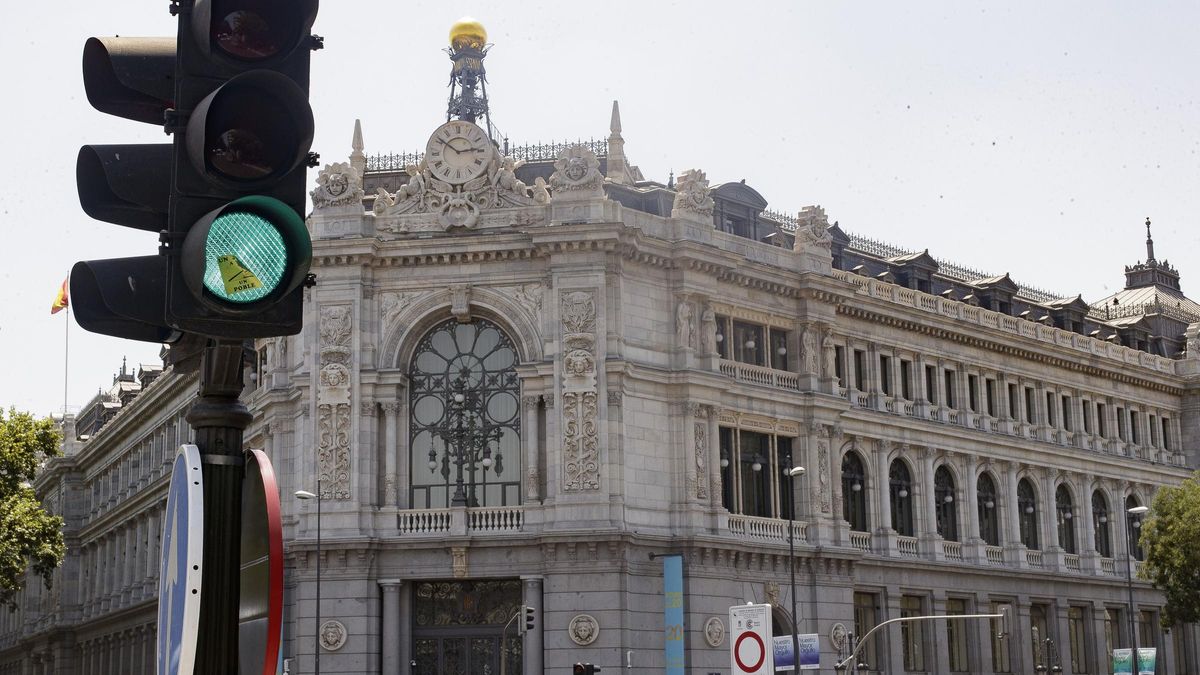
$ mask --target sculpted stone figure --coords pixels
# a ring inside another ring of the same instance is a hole
[[[690,302],[686,301],[681,301],[677,308],[677,334],[678,342],[681,347],[693,347],[695,343],[695,329],[693,321],[693,310]]]
[[[715,312],[710,306],[706,306],[703,311],[701,317],[701,329],[702,351],[704,355],[713,354],[717,352],[716,336],[716,327]]]

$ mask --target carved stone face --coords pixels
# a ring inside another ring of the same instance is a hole
[[[575,181],[582,180],[587,173],[587,165],[584,159],[580,157],[571,157],[568,161],[566,168],[564,172],[568,179]]]
[[[335,197],[341,196],[347,191],[349,184],[349,178],[343,173],[335,173],[330,176],[327,183],[327,188],[330,194]]]

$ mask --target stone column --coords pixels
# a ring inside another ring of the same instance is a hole
[[[1047,618],[1048,630],[1053,634],[1044,636],[1053,639],[1062,667],[1064,675],[1074,675],[1071,662],[1069,623],[1069,613],[1070,605],[1066,597],[1060,596],[1055,599],[1055,603]],[[1047,667],[1053,667],[1052,655],[1047,653],[1045,658]]]
[[[1004,517],[1002,522],[1006,524],[1006,528],[1004,544],[1008,564],[1023,567],[1027,566],[1024,546],[1020,540],[1020,505],[1018,497],[1018,489],[1017,466],[1009,462],[1004,474],[1005,484],[1003,499]]]
[[[379,580],[382,594],[381,641],[382,646],[381,665],[381,675],[399,675],[405,671],[401,669],[401,653],[399,636],[401,629],[400,593],[403,583],[398,579]]]
[[[950,622],[946,620],[922,622],[926,639],[926,655],[925,664],[926,672],[938,674],[949,672],[949,639],[947,626]],[[935,589],[930,598],[929,614],[941,616],[946,615],[946,600],[945,591],[941,589]],[[966,623],[957,620],[956,629],[966,629]]]
[[[399,401],[384,401],[380,403],[385,424],[384,442],[382,451],[384,458],[383,503],[385,508],[393,508],[397,506],[399,501],[399,488],[397,470],[397,457],[399,450],[397,435],[398,417],[401,406]]]
[[[947,418],[945,410],[948,409],[947,400],[947,393],[945,385],[945,362],[939,359],[935,371],[935,385],[936,405],[942,409],[937,419],[944,422]]]
[[[944,558],[944,552],[941,544],[942,538],[936,528],[937,500],[934,478],[934,451],[930,448],[924,447],[918,449],[917,453],[921,459],[919,487],[924,514],[921,523],[918,523],[917,531],[924,542],[925,549],[924,554],[931,559],[940,560]]]
[[[1090,477],[1084,476],[1079,486],[1078,498],[1081,502],[1080,506],[1081,516],[1077,519],[1077,526],[1080,531],[1082,544],[1081,553],[1081,571],[1092,574],[1098,573],[1099,569],[1098,554],[1096,550],[1095,525],[1095,515],[1092,505],[1092,490]]]
[[[1010,652],[1011,658],[1011,673],[1033,673],[1035,666],[1031,647],[1032,641],[1032,624],[1030,611],[1031,607],[1028,596],[1018,596],[1012,611],[1014,615],[1011,622],[1012,628],[1012,648]]]
[[[913,365],[913,376],[912,378],[914,390],[913,392],[915,404],[914,409],[917,416],[923,419],[928,419],[929,414],[928,411],[929,402],[926,395],[927,391],[926,372],[924,357],[922,353],[917,353],[914,358]]]
[[[146,566],[143,573],[143,584],[146,592],[153,593],[159,573],[157,562],[159,551],[159,515],[157,509],[151,509],[147,516],[147,545]]]
[[[1051,471],[1042,468],[1041,481],[1042,485],[1043,501],[1045,505],[1042,519],[1043,529],[1046,531],[1043,548],[1049,551],[1062,549],[1057,524],[1057,511],[1055,477]]]
[[[541,396],[537,393],[526,393],[521,399],[522,418],[521,423],[521,442],[523,447],[524,461],[524,490],[526,503],[531,504],[540,501],[540,465],[538,415]]]
[[[889,457],[890,444],[883,441],[875,441],[875,490],[876,496],[874,500],[870,500],[869,483],[863,487],[868,497],[868,512],[872,511],[870,502],[874,501],[876,505],[874,522],[878,523],[874,545],[884,555],[892,556],[896,555],[896,539],[897,535],[893,527],[890,504]]]
[[[965,533],[960,531],[960,539],[964,545],[964,558],[979,564],[986,564],[985,542],[982,541],[978,505],[978,457],[972,453],[964,455],[962,479],[964,483],[961,493],[965,495],[965,504],[960,504],[959,513],[965,512],[967,525]]]
[[[524,589],[523,593],[524,603],[534,609],[535,620],[534,629],[525,632],[523,647],[524,673],[542,673],[544,668],[543,664],[544,646],[544,623],[543,578],[532,577],[522,577]],[[518,621],[524,621],[522,616]]]
[[[405,675],[419,675],[412,669],[411,664],[414,658],[414,649],[412,633],[413,619],[413,599],[412,582],[401,581],[398,589],[399,609],[399,619],[398,626],[399,634],[392,638],[398,643],[398,651],[400,667],[399,672]]]
[[[851,392],[850,398],[853,399],[853,392],[859,391],[856,385],[858,379],[857,374],[857,366],[855,356],[855,349],[853,343],[849,340],[847,340],[844,353],[845,357],[845,378],[844,387]]]
[[[900,631],[893,628],[885,636],[883,653],[887,654],[887,668],[882,664],[869,664],[881,672],[892,673],[904,673],[903,645],[900,635]],[[886,598],[883,608],[885,613],[880,622],[901,617],[901,592],[898,586],[889,586],[886,590]]]
[[[710,504],[715,513],[719,513],[723,508],[723,488],[721,478],[720,455],[719,417],[717,409],[712,406],[707,406],[707,413],[708,435],[709,441],[709,456]],[[720,531],[715,521],[713,525],[715,531]]]
[[[993,620],[971,620],[963,623],[962,628],[968,637],[968,659],[977,666],[976,672],[993,672],[993,658],[992,648],[993,642]],[[968,608],[969,613],[992,613],[990,599],[986,593],[978,593],[973,598],[974,611]],[[1003,630],[1003,623],[996,619],[997,630]],[[1001,641],[1002,648],[1008,645],[1009,639]],[[974,640],[969,639],[971,635],[975,636]]]

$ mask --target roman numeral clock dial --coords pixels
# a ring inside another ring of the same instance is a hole
[[[491,141],[481,128],[472,123],[460,120],[452,120],[439,127],[431,136],[426,147],[427,165],[432,174],[441,180],[453,184],[462,184],[484,174],[496,151]]]

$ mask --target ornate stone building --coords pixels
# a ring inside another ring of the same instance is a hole
[[[1028,673],[1060,664],[1064,673],[1106,674],[1108,650],[1131,641],[1159,647],[1162,673],[1200,673],[1196,627],[1158,628],[1163,596],[1136,579],[1131,615],[1125,570],[1138,568],[1127,511],[1200,466],[1200,307],[1182,295],[1178,272],[1153,256],[1127,270],[1127,289],[1092,305],[849,234],[815,205],[785,216],[744,181],[711,186],[702,170],[662,183],[646,179],[627,157],[615,103],[606,141],[512,149],[471,120],[485,116],[487,101],[456,93],[450,104],[469,111],[433,130],[423,154],[368,156],[356,126],[349,160],[324,167],[313,192],[314,288],[307,290],[303,333],[258,342],[248,442],[271,455],[282,483],[288,561],[284,651],[290,673],[311,673],[318,642],[323,670],[342,673],[563,673],[575,662],[658,673],[664,664],[662,553],[684,554],[684,641],[688,673],[729,673],[726,610],[747,601],[772,603],[776,634],[817,633],[826,673],[847,636],[898,616],[1012,611],[1006,637],[989,623],[932,623],[893,629],[864,646],[871,673]],[[162,500],[162,450],[184,437],[178,418],[195,383],[169,373],[38,481],[52,503],[59,484],[76,484],[62,601],[39,604],[32,589],[21,619],[0,634],[0,662],[78,658],[82,667],[0,672],[147,672],[111,664],[142,663],[125,641],[151,620],[152,603],[138,575],[154,549],[140,545]],[[452,49],[459,86],[482,72],[483,38]],[[535,628],[518,635],[522,604],[536,610]],[[298,489],[320,494],[320,549],[316,501],[286,498]],[[796,585],[789,585],[789,536],[796,546]]]

